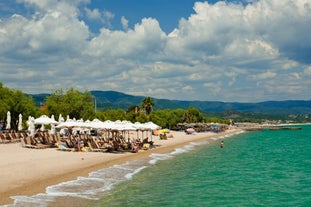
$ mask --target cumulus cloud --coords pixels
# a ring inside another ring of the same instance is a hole
[[[311,0],[248,0],[241,3],[229,3],[222,1],[212,4],[205,2],[196,2],[193,7],[193,13],[180,19],[179,23],[169,35],[161,30],[161,23],[155,18],[143,18],[130,29],[127,19],[123,16],[120,24],[124,30],[113,30],[109,22],[116,16],[106,9],[88,8],[89,0],[17,0],[33,9],[32,15],[15,14],[5,18],[0,17],[0,75],[4,83],[10,87],[23,90],[28,93],[50,92],[56,89],[73,87],[79,89],[115,90],[133,94],[174,99],[238,101],[252,101],[290,99],[304,99],[310,97],[310,84],[308,80],[311,74],[310,63],[311,43],[309,39],[311,16]],[[105,27],[100,28],[98,34],[92,34],[82,13],[90,20],[99,20],[105,23]]]
[[[139,61],[144,62],[163,49],[165,41],[165,33],[160,29],[159,24],[155,19],[147,18],[142,20],[140,24],[135,24],[134,28],[127,31],[113,31],[103,28],[100,33],[100,35],[96,37],[91,40],[89,45],[90,47],[88,51],[91,56],[99,56],[119,58],[128,58],[128,61]]]
[[[99,21],[102,17],[100,12],[99,9],[94,9],[92,10],[88,8],[85,8],[85,10],[86,14],[89,19],[96,19],[94,20],[99,19]]]
[[[123,16],[122,15],[121,20],[122,27],[124,30],[128,30],[128,20]]]
[[[305,74],[309,76],[311,76],[311,65],[306,67],[305,66],[304,73]]]
[[[269,71],[267,72],[262,73],[255,75],[253,75],[252,78],[257,80],[258,79],[268,79],[276,77],[278,75],[274,72]]]

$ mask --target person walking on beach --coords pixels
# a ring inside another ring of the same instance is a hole
[[[224,148],[224,141],[221,141],[220,146],[220,148]]]

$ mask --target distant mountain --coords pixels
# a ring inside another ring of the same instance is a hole
[[[270,101],[255,103],[224,102],[210,101],[184,101],[164,99],[159,99],[153,98],[155,105],[154,109],[178,109],[176,108],[186,109],[190,106],[197,108],[203,112],[218,112],[229,111],[252,112],[259,113],[282,114],[311,114],[311,100],[307,101],[301,100],[275,101]],[[130,107],[136,105],[140,105],[145,96],[137,96],[129,95],[124,93],[113,91],[91,91],[91,93],[96,99],[96,103],[97,109],[122,109],[126,110]],[[40,106],[40,104],[44,103],[45,99],[49,94],[34,94],[33,97],[37,105]]]
[[[118,109],[120,108],[125,110],[132,106],[136,105],[140,105],[142,101],[145,97],[141,96],[136,96],[125,94],[120,92],[112,91],[91,91],[91,93],[95,98],[96,96],[96,105],[97,109]]]

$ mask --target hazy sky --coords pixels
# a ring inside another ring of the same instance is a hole
[[[72,87],[77,90],[113,90],[129,94],[171,99],[188,100],[255,102],[267,100],[311,99],[311,0],[274,0],[212,1],[174,0],[11,0],[9,1],[0,1],[0,81],[7,87],[29,93],[50,93],[60,89],[66,90]]]

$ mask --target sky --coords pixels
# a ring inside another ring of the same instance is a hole
[[[110,90],[122,92],[127,94],[167,99],[236,102],[257,102],[273,100],[311,100],[311,0],[242,0],[228,1],[160,0],[7,0],[0,0],[0,81],[6,87],[32,94],[43,93],[52,93],[60,89],[65,91],[71,88],[81,91],[100,90]]]

